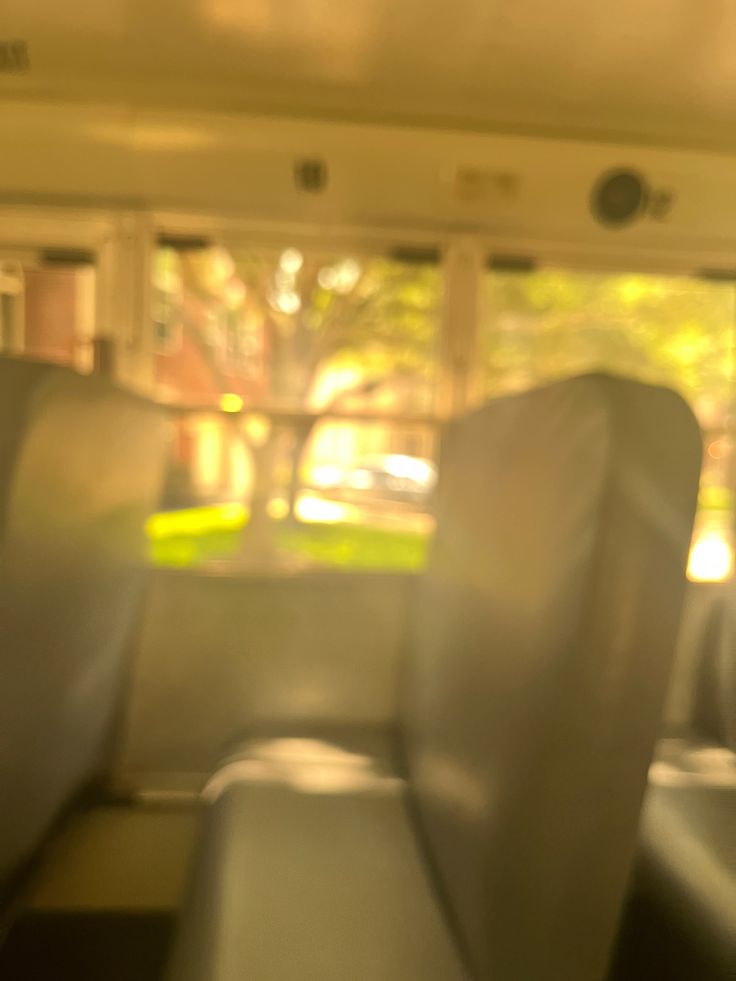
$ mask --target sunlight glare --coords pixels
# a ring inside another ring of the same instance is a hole
[[[687,572],[689,580],[699,582],[718,582],[726,580],[731,576],[733,569],[733,550],[723,533],[715,531],[708,531],[700,536],[694,543],[690,552]]]
[[[219,401],[220,407],[224,412],[236,413],[243,409],[243,398],[235,393],[223,393],[220,397]]]

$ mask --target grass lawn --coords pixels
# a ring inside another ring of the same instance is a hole
[[[310,559],[315,565],[361,569],[384,569],[412,571],[424,567],[428,538],[424,533],[381,529],[352,525],[304,525],[290,529],[279,529],[278,540],[280,548],[287,553]]]
[[[276,543],[279,553],[305,567],[330,567],[375,570],[413,571],[424,566],[428,536],[422,532],[375,528],[364,525],[302,523],[295,525],[277,524],[275,528]],[[177,521],[175,512],[154,517],[162,520],[156,525],[149,524],[149,557],[154,565],[169,567],[195,567],[208,561],[234,559],[239,553],[241,537],[247,518],[243,513],[237,521],[229,518],[221,523],[214,511],[204,520],[198,520],[194,509],[187,513],[191,520]]]

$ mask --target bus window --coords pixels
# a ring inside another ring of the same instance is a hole
[[[704,430],[704,458],[699,506],[688,569],[690,579],[716,581],[731,578],[733,562],[733,458],[731,432],[733,424],[733,344],[736,295],[733,284],[685,277],[642,274],[618,274],[547,268],[529,272],[490,270],[484,274],[480,348],[480,388],[485,396],[523,389],[541,382],[599,368],[677,389],[691,404]]]
[[[441,277],[437,264],[400,261],[380,255],[329,252],[286,245],[282,249],[158,248],[153,273],[156,396],[174,409],[169,477],[163,509],[149,524],[153,562],[182,565],[226,561],[229,565],[293,570],[318,566],[411,570],[422,564],[426,539],[432,524],[429,504],[436,475],[434,414]]]
[[[1,260],[0,265],[0,353],[13,354],[20,352],[23,346],[24,279],[22,265],[14,260]]]
[[[94,330],[96,277],[94,263],[62,257],[48,263],[41,258],[28,261],[13,259],[0,260],[0,350],[41,360],[70,365],[84,372],[92,369],[92,337]]]

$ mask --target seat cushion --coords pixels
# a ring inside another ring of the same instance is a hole
[[[365,755],[315,739],[259,741],[251,753],[232,759],[210,783],[208,794],[213,797],[169,976],[174,981],[239,981],[247,977],[267,981],[459,981],[466,976],[446,923],[408,813],[405,784]]]

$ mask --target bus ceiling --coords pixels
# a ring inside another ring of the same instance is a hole
[[[478,3],[407,0],[396,6],[364,0],[343,4],[225,0],[138,2],[122,0],[112,9],[69,0],[62,17],[51,0],[6,0],[0,40],[1,204],[23,206],[59,205],[122,211],[225,215],[232,219],[306,226],[424,230],[431,241],[404,236],[424,250],[437,247],[437,231],[494,235],[487,252],[504,257],[543,258],[549,242],[623,254],[628,265],[667,267],[661,257],[679,254],[678,268],[730,270],[736,263],[736,140],[732,123],[736,93],[732,65],[736,16],[721,5],[629,0],[608,7],[583,0]],[[219,230],[190,223],[179,229],[159,223],[173,238],[210,241]]]
[[[112,7],[74,0],[64,4],[64,15],[52,0],[7,0],[4,9],[0,55],[3,94],[10,97],[104,101],[184,109],[273,112],[361,121],[421,124],[668,145],[733,149],[736,142],[732,123],[735,94],[732,54],[736,40],[736,13],[725,4],[694,4],[689,0],[626,0],[608,5],[572,0],[564,2],[497,0],[491,3],[408,0],[391,5],[375,0],[315,4],[309,0],[285,0],[277,5],[266,1],[212,0],[185,4],[172,0],[148,4],[123,0]]]

